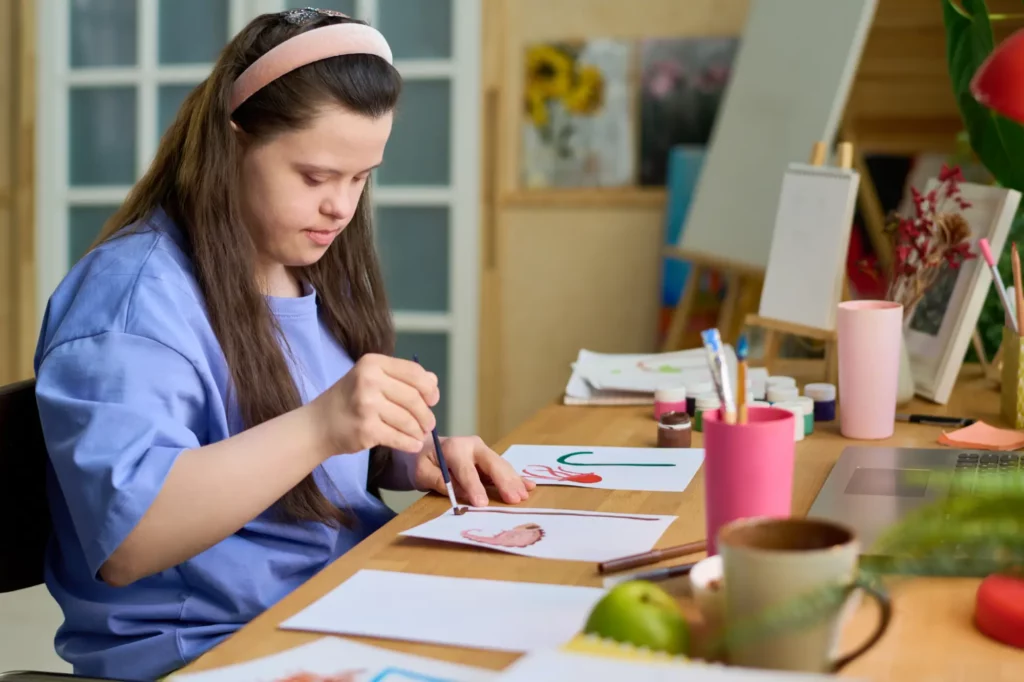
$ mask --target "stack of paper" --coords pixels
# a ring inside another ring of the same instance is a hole
[[[564,395],[564,405],[641,405],[653,403],[654,392],[659,389],[683,386],[688,388],[713,381],[705,349],[700,348],[659,354],[603,354],[582,349],[579,353]],[[731,380],[736,381],[736,357],[733,347],[725,345],[726,362]],[[768,376],[764,368],[750,368],[747,373],[752,383],[763,382]]]

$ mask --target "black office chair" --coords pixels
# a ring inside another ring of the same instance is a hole
[[[51,523],[46,493],[46,469],[48,457],[42,432],[35,395],[35,381],[29,380],[0,387],[0,594],[42,584],[45,551],[51,532]],[[30,671],[13,671],[0,674],[0,682],[85,682],[91,679],[67,674]]]

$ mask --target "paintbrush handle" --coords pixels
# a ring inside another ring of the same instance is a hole
[[[662,549],[656,549],[599,563],[598,568],[599,573],[603,574],[616,572],[653,564],[666,559],[670,559],[700,552],[706,550],[706,542],[702,540],[681,545],[674,546]]]

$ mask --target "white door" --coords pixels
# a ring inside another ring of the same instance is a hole
[[[356,16],[379,28],[390,41],[397,65],[405,80],[404,93],[382,167],[375,174],[373,192],[378,245],[398,333],[397,355],[408,358],[417,353],[422,364],[439,374],[443,398],[436,411],[442,433],[469,434],[476,429],[478,234],[480,0],[321,0],[310,4]],[[42,0],[39,5],[37,223],[40,315],[50,294],[149,164],[159,140],[187,93],[207,75],[214,59],[227,40],[258,13],[306,6],[289,0]]]

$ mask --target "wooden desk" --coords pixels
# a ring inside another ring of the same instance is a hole
[[[183,671],[197,671],[249,660],[305,643],[325,635],[277,630],[277,625],[302,609],[363,568],[469,577],[599,586],[595,564],[537,559],[395,537],[398,532],[434,518],[445,510],[448,501],[432,495],[421,500],[268,611]],[[1024,653],[983,638],[971,625],[977,579],[910,579],[893,585],[894,620],[887,634],[876,647],[846,669],[843,674],[874,681],[913,682],[1018,682],[1024,678]],[[572,407],[551,404],[503,440],[495,448],[501,453],[512,443],[624,446],[655,446],[656,429],[648,408]],[[679,515],[658,544],[662,547],[699,539],[704,535],[703,475],[701,471],[683,494],[595,490],[565,487],[539,486],[525,506]],[[793,513],[804,515],[842,449],[851,442],[839,436],[837,424],[817,427],[814,435],[797,444]],[[948,406],[916,402],[905,411],[978,417],[998,424],[998,393],[981,376],[979,368],[967,367]],[[390,641],[363,639],[378,646],[494,669],[503,668],[517,657],[513,654]],[[940,429],[900,423],[889,445],[934,446]],[[843,634],[848,648],[863,640],[876,622],[875,606],[866,600]],[[777,371],[815,380],[805,365]],[[700,434],[695,434],[695,446],[700,446]]]

